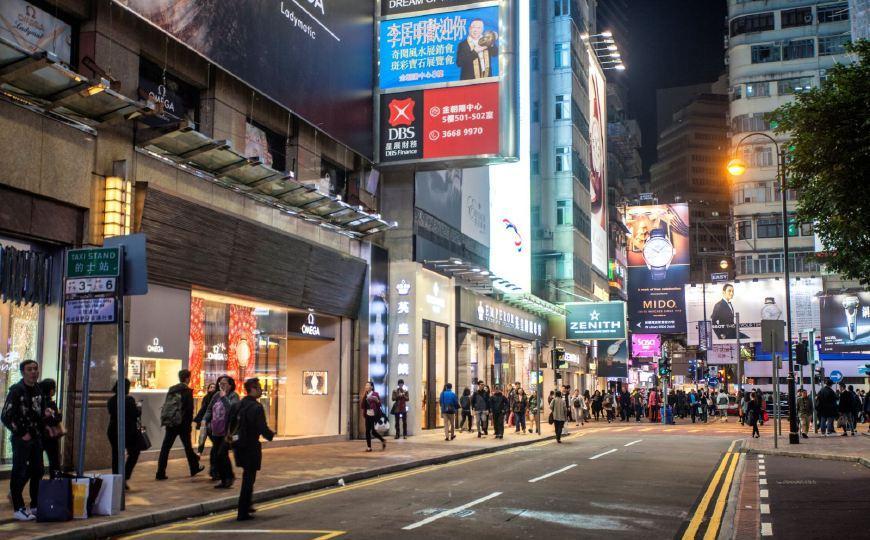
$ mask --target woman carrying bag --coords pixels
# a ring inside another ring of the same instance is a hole
[[[56,382],[52,379],[45,379],[38,384],[47,400],[43,422],[45,426],[45,433],[43,439],[43,449],[48,458],[49,466],[48,465],[49,478],[55,478],[59,477],[61,472],[60,465],[60,450],[59,446],[60,440],[65,433],[62,423],[62,416],[54,399],[56,392]]]
[[[365,432],[367,447],[365,452],[372,452],[371,442],[373,436],[381,441],[382,447],[382,452],[386,447],[386,441],[379,432],[375,429],[375,425],[383,414],[381,407],[381,400],[379,395],[374,389],[374,385],[372,381],[368,381],[362,394],[363,398],[360,403],[360,407],[363,413],[365,424]]]

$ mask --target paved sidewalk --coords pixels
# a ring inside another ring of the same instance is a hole
[[[403,440],[387,439],[386,451],[380,451],[380,442],[374,441],[374,452],[365,452],[365,440],[359,440],[291,447],[271,448],[264,442],[263,469],[257,477],[255,502],[336,485],[341,478],[348,482],[429,464],[443,462],[554,438],[552,426],[544,424],[541,437],[531,434],[514,434],[513,428],[506,428],[504,440],[495,440],[492,435],[479,439],[473,434],[456,432],[457,438],[449,443],[443,440],[443,431],[439,429]],[[215,490],[205,471],[195,478],[189,478],[185,459],[170,460],[167,472],[169,481],[155,481],[156,461],[137,464],[127,495],[127,509],[121,515],[60,523],[19,522],[13,520],[11,506],[5,496],[0,507],[0,536],[6,540],[29,539],[47,536],[69,539],[80,538],[100,538],[187,517],[199,516],[236,507],[241,471],[237,470],[237,482],[232,490]],[[207,464],[207,455],[202,463]]]
[[[860,462],[870,468],[870,437],[860,435],[843,437],[838,434],[824,437],[820,434],[810,434],[808,439],[801,438],[799,445],[791,445],[788,441],[788,433],[779,438],[778,448],[774,448],[774,441],[772,435],[764,435],[758,439],[749,438],[744,441],[743,448],[751,453],[762,454],[781,455],[819,459],[827,459]]]

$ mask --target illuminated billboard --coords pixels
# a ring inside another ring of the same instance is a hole
[[[607,136],[606,81],[595,54],[590,47],[588,52],[589,60],[589,160],[590,172],[589,177],[591,209],[591,239],[592,265],[604,275],[608,273],[607,197],[606,164],[607,160],[606,147]]]
[[[456,7],[471,4],[480,3],[481,0],[381,0],[381,13],[385,16],[397,14],[403,14],[411,12],[417,12],[438,9]]]

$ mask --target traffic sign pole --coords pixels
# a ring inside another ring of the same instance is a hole
[[[87,422],[87,412],[89,396],[90,362],[93,324],[89,323],[86,326],[85,346],[83,364],[83,373],[81,399],[81,407],[79,442],[76,471],[78,477],[82,477],[84,472],[86,442]]]
[[[117,452],[118,474],[125,475],[125,463],[126,421],[125,415],[126,409],[126,372],[125,349],[124,299],[122,292],[124,288],[124,264],[120,264],[118,280],[121,286],[116,287],[117,303],[116,317],[117,323],[117,359],[118,388],[117,411],[116,416],[118,420],[117,437]],[[121,489],[121,510],[125,510],[126,481],[123,481]],[[125,249],[123,245],[119,248],[119,259],[124,262]]]

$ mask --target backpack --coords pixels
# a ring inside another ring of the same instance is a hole
[[[227,434],[228,420],[228,411],[223,401],[219,397],[212,407],[212,413],[210,427],[212,435],[217,436],[223,436]]]
[[[172,428],[181,426],[183,422],[182,401],[182,397],[180,392],[170,392],[167,396],[165,401],[161,409],[161,425],[167,427]]]
[[[471,408],[470,400],[469,396],[462,396],[460,399],[460,407],[465,410],[470,410]]]
[[[573,403],[574,408],[580,409],[582,405],[582,403],[580,399],[578,398],[574,398]]]

